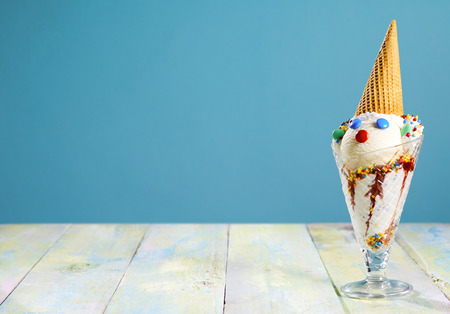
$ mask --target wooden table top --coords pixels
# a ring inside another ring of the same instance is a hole
[[[340,295],[339,289],[343,284],[364,278],[361,254],[349,224],[230,224],[75,224],[71,225],[55,224],[0,225],[0,312],[119,313],[309,313],[395,313],[450,312],[450,224],[405,224],[401,224],[393,247],[387,274],[389,278],[406,281],[414,286],[414,292],[402,298],[385,300],[357,300]]]

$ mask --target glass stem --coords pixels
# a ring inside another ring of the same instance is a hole
[[[364,260],[366,268],[366,276],[367,274],[366,280],[372,282],[378,281],[382,281],[386,279],[385,275],[385,271],[387,264],[389,258],[390,248],[388,250],[381,253],[375,253],[368,250],[362,250]]]

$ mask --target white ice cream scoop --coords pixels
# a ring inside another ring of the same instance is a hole
[[[348,169],[354,169],[363,166],[365,167],[373,163],[382,164],[389,163],[397,154],[400,148],[396,146],[401,144],[401,129],[403,125],[402,118],[395,115],[389,115],[374,113],[364,113],[350,119],[349,127],[342,139],[340,146],[340,150],[348,160],[344,163]],[[392,146],[392,150],[384,150],[382,154],[376,154],[377,150],[388,148]]]

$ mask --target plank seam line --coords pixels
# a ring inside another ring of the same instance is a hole
[[[129,262],[119,281],[112,294],[105,306],[105,307],[102,312],[104,314],[111,301],[117,291],[123,280],[126,274],[140,247],[147,233],[150,228],[150,224],[143,234],[136,248],[133,253],[132,257],[131,257]]]
[[[426,263],[421,256],[416,250],[416,249],[407,242],[400,233],[396,235],[395,240],[403,250],[416,265],[427,275],[442,292],[446,297],[446,298],[450,300],[448,296],[445,293],[444,288],[447,282],[444,280],[434,275],[429,269]],[[442,287],[440,283],[444,283]]]
[[[311,233],[309,228],[309,224],[308,223],[305,227],[311,239],[311,240],[315,247],[322,264],[326,272],[327,272],[328,278],[334,289],[334,290],[345,313],[350,313],[350,311],[346,306],[343,301],[340,294],[339,290],[331,276],[323,260],[318,247],[315,240]]]
[[[227,285],[226,287],[227,278],[228,260],[229,249],[230,235],[230,224],[228,224],[227,227],[227,249],[226,253],[225,272],[225,280],[223,298],[223,314],[225,313],[226,301],[226,291]]]
[[[46,255],[60,240],[63,236],[72,226],[72,224],[68,224],[61,234],[48,248],[42,255],[30,268],[17,284],[4,299],[0,304],[1,305],[5,302],[16,289],[28,275],[35,267]]]

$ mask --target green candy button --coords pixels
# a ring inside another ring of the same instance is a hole
[[[401,136],[403,136],[408,133],[411,133],[413,128],[412,127],[410,124],[406,124],[401,130]]]
[[[343,135],[344,137],[345,131],[343,129],[337,129],[333,131],[332,135],[334,140],[340,139]]]

